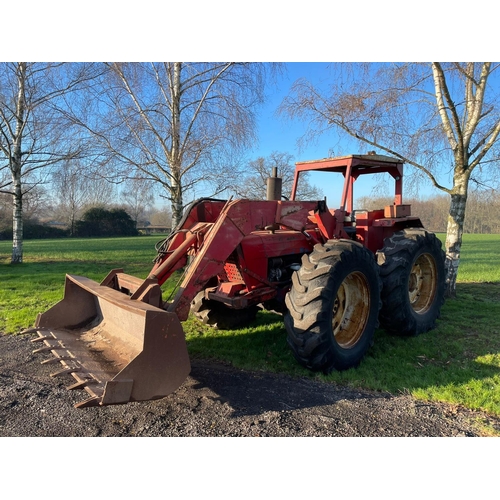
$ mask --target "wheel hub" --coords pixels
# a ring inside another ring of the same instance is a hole
[[[436,293],[437,283],[437,275],[436,266],[434,260],[430,254],[426,253],[420,255],[413,264],[409,277],[408,289],[410,305],[417,314],[423,314],[428,311],[432,304]]]
[[[351,348],[358,342],[362,335],[369,316],[370,308],[370,296],[368,283],[364,275],[359,272],[353,272],[346,277],[339,287],[334,303],[333,308],[332,326],[335,339],[342,348]]]

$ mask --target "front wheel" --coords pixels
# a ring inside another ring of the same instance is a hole
[[[347,240],[332,240],[323,245],[316,245],[312,253],[303,256],[301,268],[293,274],[291,288],[285,299],[287,307],[284,318],[288,343],[296,359],[304,366],[314,371],[322,371],[327,374],[333,370],[345,370],[358,365],[371,345],[377,324],[380,305],[380,283],[377,265],[371,252],[358,243]]]
[[[395,233],[385,240],[383,249],[377,252],[377,257],[380,268],[380,273],[383,285],[382,294],[382,306],[380,314],[381,325],[390,333],[406,336],[413,336],[428,331],[434,327],[444,301],[445,283],[444,253],[441,248],[441,241],[432,233],[420,228],[410,228]]]
[[[245,309],[237,310],[230,309],[220,302],[205,299],[205,293],[202,291],[196,295],[191,304],[191,311],[196,318],[203,323],[220,330],[226,330],[237,329],[247,325],[256,319],[257,312],[259,310],[257,306],[251,306]]]

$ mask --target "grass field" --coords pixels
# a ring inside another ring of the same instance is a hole
[[[184,324],[190,356],[221,360],[242,368],[280,372],[356,387],[399,393],[408,393],[419,399],[446,402],[484,411],[500,417],[500,235],[465,235],[457,287],[457,298],[446,302],[436,329],[420,336],[408,339],[390,336],[381,330],[377,330],[374,345],[358,368],[326,376],[310,373],[296,363],[286,344],[286,334],[280,316],[263,310],[248,328],[222,332],[211,329],[190,318]],[[68,273],[86,276],[99,281],[112,269],[120,267],[130,274],[145,278],[150,270],[155,253],[154,245],[160,237],[140,237],[134,238],[39,240],[25,241],[25,263],[16,267],[9,264],[11,242],[0,241],[0,332],[16,333],[32,325],[38,312],[42,312],[62,298],[64,277]],[[486,434],[490,431],[486,422],[479,422]]]

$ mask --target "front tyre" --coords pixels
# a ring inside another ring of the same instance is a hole
[[[380,266],[380,273],[383,285],[382,294],[382,307],[380,313],[380,325],[390,333],[406,336],[414,336],[425,332],[435,327],[435,323],[444,302],[445,286],[445,279],[444,254],[440,240],[432,233],[420,228],[410,228],[395,233],[384,241],[384,246],[377,254],[377,259]]]
[[[257,306],[251,306],[245,309],[235,310],[228,308],[224,304],[212,300],[208,300],[204,298],[205,293],[202,291],[196,295],[191,304],[191,312],[198,320],[207,325],[215,328],[219,330],[226,330],[237,329],[247,325],[256,319],[257,312],[259,310]]]
[[[288,343],[297,361],[309,369],[326,373],[336,370],[343,370],[355,367],[359,364],[372,343],[374,332],[378,325],[378,316],[380,305],[380,283],[377,264],[372,253],[357,242],[346,240],[332,240],[323,245],[315,245],[313,252],[303,256],[301,268],[293,274],[291,288],[285,299],[287,310],[284,317]]]

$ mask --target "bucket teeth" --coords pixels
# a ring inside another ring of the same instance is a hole
[[[61,363],[61,369],[50,374],[51,377],[57,377],[66,375],[70,375],[77,381],[65,389],[72,390],[80,389],[86,391],[91,397],[75,406],[84,408],[85,407],[95,406],[100,404],[104,390],[104,385],[92,371],[87,370],[74,355],[70,348],[66,347],[66,342],[59,337],[60,332],[50,330],[45,329],[33,329],[33,333],[38,333],[38,338],[32,339],[31,342],[43,342],[45,345],[33,351],[35,353],[51,352],[52,356],[48,359],[42,361],[41,364],[49,364]]]
[[[58,349],[64,349],[59,345],[46,345],[46,346],[39,348],[33,351],[34,354],[38,353],[50,351]]]
[[[41,364],[45,365],[46,364],[54,364],[59,362],[63,360],[68,360],[73,359],[69,356],[60,356],[56,357],[50,358],[41,362]]]
[[[41,342],[45,340],[52,340],[55,338],[52,336],[41,336],[37,338],[31,340],[32,343]]]
[[[66,387],[67,391],[68,390],[84,389],[89,385],[97,384],[97,381],[94,379],[89,379],[87,380],[83,380]]]
[[[93,396],[89,398],[74,405],[76,409],[77,408],[88,408],[98,406],[101,404],[101,400],[102,398],[97,396]]]
[[[50,374],[51,377],[55,377],[67,374],[77,373],[78,372],[82,370],[78,367],[66,367],[68,368],[63,368],[63,369],[56,372]]]
[[[37,333],[42,336],[42,332],[47,330],[46,329],[46,328],[33,327],[24,330],[20,333],[25,334]],[[37,340],[36,338],[35,341]],[[32,342],[34,341],[33,339]]]

